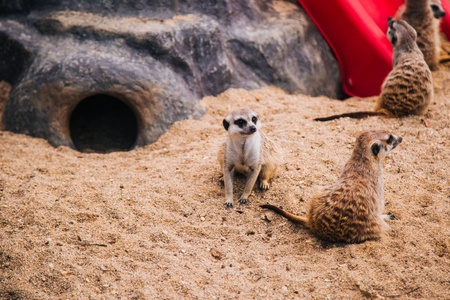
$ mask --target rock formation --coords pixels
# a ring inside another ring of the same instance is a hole
[[[3,129],[45,138],[54,146],[66,145],[81,151],[107,152],[117,150],[125,150],[152,143],[175,122],[183,119],[200,117],[205,111],[197,102],[204,96],[218,94],[229,88],[255,89],[267,85],[275,85],[289,92],[336,97],[341,96],[341,78],[339,66],[329,47],[303,9],[295,1],[245,0],[229,0],[217,1],[195,0],[124,1],[118,0],[95,1],[79,0],[13,0],[0,3],[0,79],[12,83],[12,89],[4,110],[2,122]],[[132,142],[123,140],[132,135]]]

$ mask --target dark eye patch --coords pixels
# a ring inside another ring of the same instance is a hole
[[[395,32],[394,35],[392,37],[391,41],[392,45],[395,45],[397,43],[397,39],[398,41],[396,34],[395,36]]]
[[[236,125],[240,127],[240,128],[244,127],[247,123],[247,121],[243,119],[237,119],[239,120],[235,120],[234,123]]]
[[[371,148],[372,150],[373,155],[376,156],[377,156],[381,149],[381,146],[380,145],[375,143],[376,144],[373,144]]]
[[[252,121],[255,125],[256,124],[258,120],[256,116],[255,116],[253,118],[252,116]]]
[[[446,14],[446,12],[438,6],[435,4],[430,4],[430,6],[432,9],[434,17],[438,19],[444,17]]]
[[[389,137],[387,141],[385,141],[389,144],[393,143],[394,139],[392,135],[389,135]]]
[[[430,6],[433,12],[439,11],[439,7],[435,4],[431,4],[430,2]]]

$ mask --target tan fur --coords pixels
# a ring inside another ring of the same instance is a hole
[[[246,203],[258,176],[260,180],[260,187],[263,189],[269,189],[269,180],[274,177],[282,161],[282,156],[280,150],[271,139],[264,135],[261,129],[262,125],[256,113],[248,108],[232,111],[228,117],[224,119],[224,127],[228,132],[227,139],[219,150],[218,155],[218,160],[223,171],[225,188],[226,200],[225,205],[229,207],[233,206],[233,199],[232,178],[235,170],[236,171],[247,176],[247,182],[239,201],[242,204]],[[243,120],[247,123],[241,127],[234,123],[238,120]],[[251,120],[256,117],[256,123]]]
[[[428,0],[406,0],[405,5],[404,12],[400,14],[399,18],[409,23],[417,32],[417,43],[424,56],[426,62],[431,70],[437,70],[439,63],[440,48],[439,27],[440,21],[434,17],[433,12],[430,6],[431,2]],[[440,1],[435,1],[435,4],[441,7]]]
[[[392,216],[382,214],[384,209],[384,194],[382,170],[382,159],[401,142],[402,138],[383,130],[375,130],[361,133],[357,138],[352,155],[345,165],[338,181],[331,185],[322,189],[313,196],[305,217],[296,216],[272,205],[265,205],[261,207],[270,209],[284,216],[293,222],[303,224],[319,237],[327,241],[357,243],[372,239],[379,239],[388,226],[384,220]]]

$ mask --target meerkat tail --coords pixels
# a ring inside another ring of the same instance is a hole
[[[443,55],[439,57],[439,63],[444,63],[450,61],[450,55]]]
[[[290,213],[285,211],[282,209],[273,205],[265,204],[267,205],[262,205],[259,207],[264,208],[271,210],[280,215],[281,215],[294,223],[304,225],[306,226],[306,223],[307,221],[305,217],[301,217]]]
[[[362,111],[358,112],[354,112],[341,114],[329,116],[330,117],[315,118],[314,121],[320,121],[322,122],[329,121],[345,117],[354,118],[359,119],[372,116],[383,116],[386,114],[383,112],[365,111]]]

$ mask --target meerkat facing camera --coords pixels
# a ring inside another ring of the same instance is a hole
[[[321,238],[328,241],[337,242],[358,243],[367,240],[380,238],[382,233],[389,228],[384,219],[393,219],[393,215],[384,215],[384,194],[382,170],[382,161],[389,152],[402,142],[402,137],[396,136],[384,130],[365,131],[357,137],[353,152],[350,158],[346,163],[339,179],[333,184],[318,191],[311,200],[305,217],[297,216],[272,205],[264,205],[260,207],[270,209],[295,223],[304,225]]]
[[[238,203],[245,204],[259,175],[261,189],[269,189],[269,181],[276,173],[280,164],[282,163],[282,156],[280,151],[273,141],[263,134],[260,129],[262,125],[254,111],[248,108],[232,111],[223,121],[223,125],[228,134],[225,142],[220,149],[218,155],[218,160],[223,171],[226,201],[224,205],[228,207],[233,207],[233,176],[235,171],[247,176],[245,187],[243,192]]]
[[[425,61],[422,53],[416,43],[417,34],[413,27],[403,20],[396,20],[390,17],[388,19],[388,29],[387,36],[393,47],[393,69],[388,75],[383,83],[380,96],[378,98],[373,111],[364,111],[347,113],[313,119],[316,121],[328,121],[344,117],[357,118],[362,118],[370,116],[399,117],[404,117],[410,115],[423,115],[426,111],[429,104],[433,96],[433,88],[432,75],[430,69]]]

